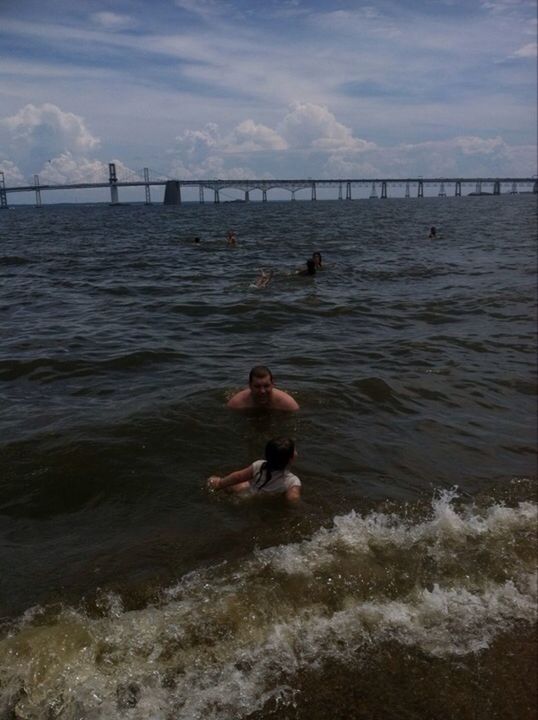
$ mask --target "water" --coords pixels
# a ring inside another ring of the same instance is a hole
[[[531,632],[536,620],[536,197],[515,196],[372,201],[156,206],[65,206],[17,209],[0,214],[0,616],[0,718],[250,719],[283,718],[534,718],[536,655]],[[293,470],[304,482],[300,507],[287,507],[281,498],[247,501],[206,492],[205,477],[243,467],[261,456],[266,439],[283,433],[296,437],[299,455]],[[227,397],[245,384],[250,366],[268,363],[278,384],[302,405],[298,414],[246,415],[225,409]],[[323,253],[325,269],[313,279],[292,274],[316,249]],[[267,289],[251,287],[260,267],[272,268],[276,275]],[[226,247],[227,229],[238,232],[238,248]],[[426,239],[431,224],[441,233],[435,243]]]

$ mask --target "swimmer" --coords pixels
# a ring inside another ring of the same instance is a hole
[[[195,244],[199,244],[200,242],[200,238],[195,236],[194,241]]]
[[[314,252],[312,255],[312,260],[313,260],[315,264],[316,270],[320,270],[323,269],[322,266],[322,257],[320,252]]]
[[[265,460],[258,460],[242,470],[235,471],[225,476],[210,476],[207,482],[209,488],[215,490],[224,489],[230,492],[247,492],[251,494],[285,494],[287,501],[296,501],[300,499],[301,487],[301,482],[298,477],[291,473],[288,468],[296,456],[295,443],[291,438],[282,437],[270,440],[265,446]]]
[[[435,225],[430,228],[430,232],[428,238],[431,239],[436,239],[437,237],[437,233]]]
[[[304,276],[311,276],[315,275],[316,271],[316,262],[312,259],[308,259],[306,262],[306,269],[296,271],[296,274]]]
[[[229,230],[227,234],[227,242],[228,246],[235,246],[237,245],[237,241],[235,232],[231,230]]]
[[[260,274],[254,283],[254,287],[262,288],[267,287],[271,280],[272,279],[273,271],[270,270],[266,272],[262,267],[260,270]]]
[[[259,365],[252,368],[249,375],[249,386],[235,394],[227,403],[228,407],[235,410],[240,410],[256,408],[261,408],[275,410],[291,411],[291,412],[299,410],[299,404],[287,393],[274,387],[273,375],[268,367]]]

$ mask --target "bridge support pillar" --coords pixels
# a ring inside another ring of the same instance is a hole
[[[311,197],[312,201],[315,201],[316,199],[316,186],[315,182],[312,182],[312,192]]]
[[[218,188],[214,188],[214,203],[216,204],[220,203],[220,199],[219,190]]]
[[[442,181],[440,185],[440,189],[438,195],[440,197],[446,197],[444,182]]]
[[[406,182],[405,191],[405,198],[410,198],[410,185],[409,181]]]
[[[343,199],[343,191],[342,182],[339,183],[338,199],[341,200]]]
[[[297,191],[293,190],[291,192],[291,201],[295,201],[296,200],[295,196],[295,192]]]
[[[204,189],[202,185],[199,185],[199,202],[203,204],[205,202],[204,195]]]
[[[263,202],[267,202],[267,191],[268,190],[264,189],[262,191],[262,200]]]
[[[511,194],[517,194],[518,190],[517,189],[517,183],[514,181],[512,184],[511,190]]]
[[[538,181],[535,181],[533,187],[533,192],[534,194],[538,194]]]
[[[386,181],[382,181],[381,198],[382,199],[387,199],[387,185]]]
[[[244,198],[245,202],[249,202],[249,193],[248,189],[245,193]]]
[[[501,184],[499,180],[496,180],[494,183],[493,195],[500,195],[501,193]]]
[[[3,171],[0,171],[0,209],[8,209],[7,199],[7,195],[5,185],[5,176]]]
[[[145,191],[145,202],[146,206],[151,204],[151,197],[149,181],[149,170],[148,168],[144,168],[143,173],[144,171]]]
[[[455,196],[457,197],[461,197],[461,181],[457,180],[455,184]]]
[[[39,181],[39,177],[36,173],[36,175],[34,175],[34,183],[36,198],[36,203],[35,207],[39,209],[42,205],[41,195]]]
[[[346,185],[346,200],[350,200],[352,199],[351,188],[351,182],[347,182]]]
[[[370,196],[370,199],[377,199],[378,197],[376,186],[376,184],[374,181],[372,184]]]
[[[476,184],[475,190],[476,194],[481,194],[482,190],[482,185],[481,181],[477,181]]]
[[[421,180],[419,180],[418,185],[418,195],[417,193],[418,198],[423,198],[424,196],[424,188],[423,181]]]
[[[179,181],[174,180],[166,181],[164,199],[164,205],[179,205],[181,202],[181,196],[180,185]]]
[[[115,205],[119,203],[118,195],[117,182],[116,168],[115,163],[109,163],[109,180],[111,196],[111,204]]]

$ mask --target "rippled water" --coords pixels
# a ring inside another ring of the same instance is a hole
[[[535,687],[531,681],[537,655],[528,640],[536,610],[536,197],[520,196],[166,206],[72,206],[17,209],[0,213],[0,615],[0,718],[312,718],[535,717]],[[304,483],[300,507],[288,508],[280,499],[249,502],[206,493],[204,481],[209,474],[237,469],[260,457],[268,437],[293,434],[300,450],[294,469]],[[251,365],[269,364],[277,381],[302,405],[299,414],[243,415],[225,409],[226,398],[245,383]],[[315,249],[323,252],[324,270],[311,279],[293,275]],[[265,290],[251,286],[261,266],[276,272]],[[238,248],[225,246],[228,227],[237,230]],[[436,242],[427,240],[430,224],[439,228]]]

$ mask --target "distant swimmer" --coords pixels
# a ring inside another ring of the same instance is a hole
[[[266,271],[262,268],[259,275],[253,285],[258,288],[262,288],[266,287],[271,282],[273,271]]]
[[[237,240],[235,231],[229,230],[227,234],[227,242],[228,246],[236,246],[237,244]]]
[[[232,409],[238,410],[260,408],[289,411],[297,411],[299,407],[298,403],[287,393],[274,387],[273,375],[269,368],[260,365],[252,368],[249,375],[249,386],[235,394],[228,402],[227,406]]]
[[[194,241],[195,244],[199,244],[200,242],[200,238],[195,236]]]
[[[316,270],[320,270],[323,269],[322,266],[322,257],[321,253],[316,251],[312,255],[312,260],[314,261]]]
[[[428,238],[431,239],[436,239],[437,237],[437,233],[435,225],[430,228],[430,232]]]
[[[308,259],[306,262],[306,268],[302,270],[297,270],[296,273],[297,275],[308,276],[312,276],[316,274],[316,262],[312,259]]]
[[[285,494],[287,501],[296,501],[300,499],[301,489],[301,482],[298,477],[290,472],[288,468],[296,456],[295,443],[291,438],[282,437],[270,440],[265,446],[265,460],[258,460],[242,470],[235,471],[225,476],[210,476],[207,482],[208,488],[216,490],[224,489],[230,492],[244,492],[250,494]]]

